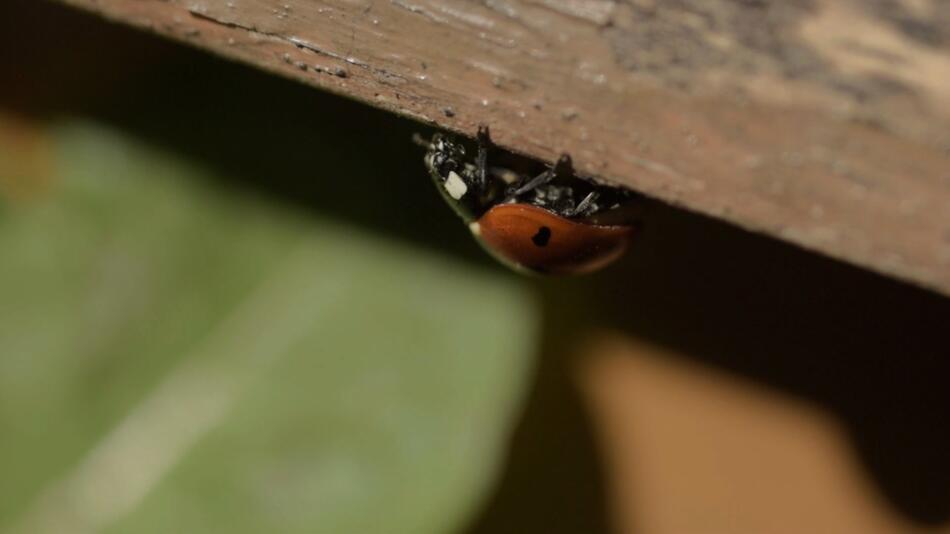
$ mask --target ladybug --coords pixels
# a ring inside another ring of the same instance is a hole
[[[465,147],[448,136],[436,133],[428,143],[417,137],[415,141],[427,148],[424,163],[441,195],[467,225],[480,244],[497,259],[519,271],[559,275],[583,274],[599,270],[622,256],[635,230],[635,225],[624,208],[632,198],[630,192],[597,184],[575,176],[568,155],[562,156],[555,165],[536,174],[516,166],[489,166],[489,153],[493,148],[486,127],[479,127],[477,139],[477,152],[473,161],[467,158]]]

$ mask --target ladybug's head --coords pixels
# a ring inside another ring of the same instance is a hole
[[[464,163],[466,152],[464,146],[440,134],[435,134],[428,145],[428,151],[425,157],[425,163],[431,173],[440,176],[442,180],[446,180],[452,171],[459,172],[464,168]]]
[[[464,146],[453,139],[436,133],[428,144],[428,150],[424,159],[425,164],[432,178],[440,192],[449,204],[466,220],[470,220],[483,211],[481,204],[481,189],[476,175],[477,171],[475,166],[466,161],[466,151]]]

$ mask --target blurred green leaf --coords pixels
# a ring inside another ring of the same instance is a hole
[[[57,168],[50,193],[40,200],[6,205],[0,212],[0,523],[6,532],[247,532],[408,533],[451,532],[464,525],[492,483],[529,374],[538,315],[528,296],[509,277],[482,272],[409,246],[277,205],[250,192],[236,190],[210,172],[94,125],[72,122],[50,130]]]

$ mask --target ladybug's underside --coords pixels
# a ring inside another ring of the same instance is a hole
[[[616,207],[630,196],[624,191],[598,185],[573,175],[569,158],[563,156],[553,168],[548,168],[536,175],[523,174],[508,168],[488,165],[488,156],[492,146],[484,129],[479,131],[477,154],[473,161],[468,158],[464,146],[437,133],[428,145],[425,161],[432,178],[446,199],[464,219],[470,221],[478,219],[494,206],[504,204],[526,204],[544,209],[564,218],[582,220]]]

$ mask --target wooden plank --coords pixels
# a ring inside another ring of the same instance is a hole
[[[482,123],[490,125],[495,141],[513,150],[547,160],[569,152],[581,172],[950,295],[950,3],[933,0],[676,0],[482,0],[60,0],[346,96],[441,127],[470,134]]]

